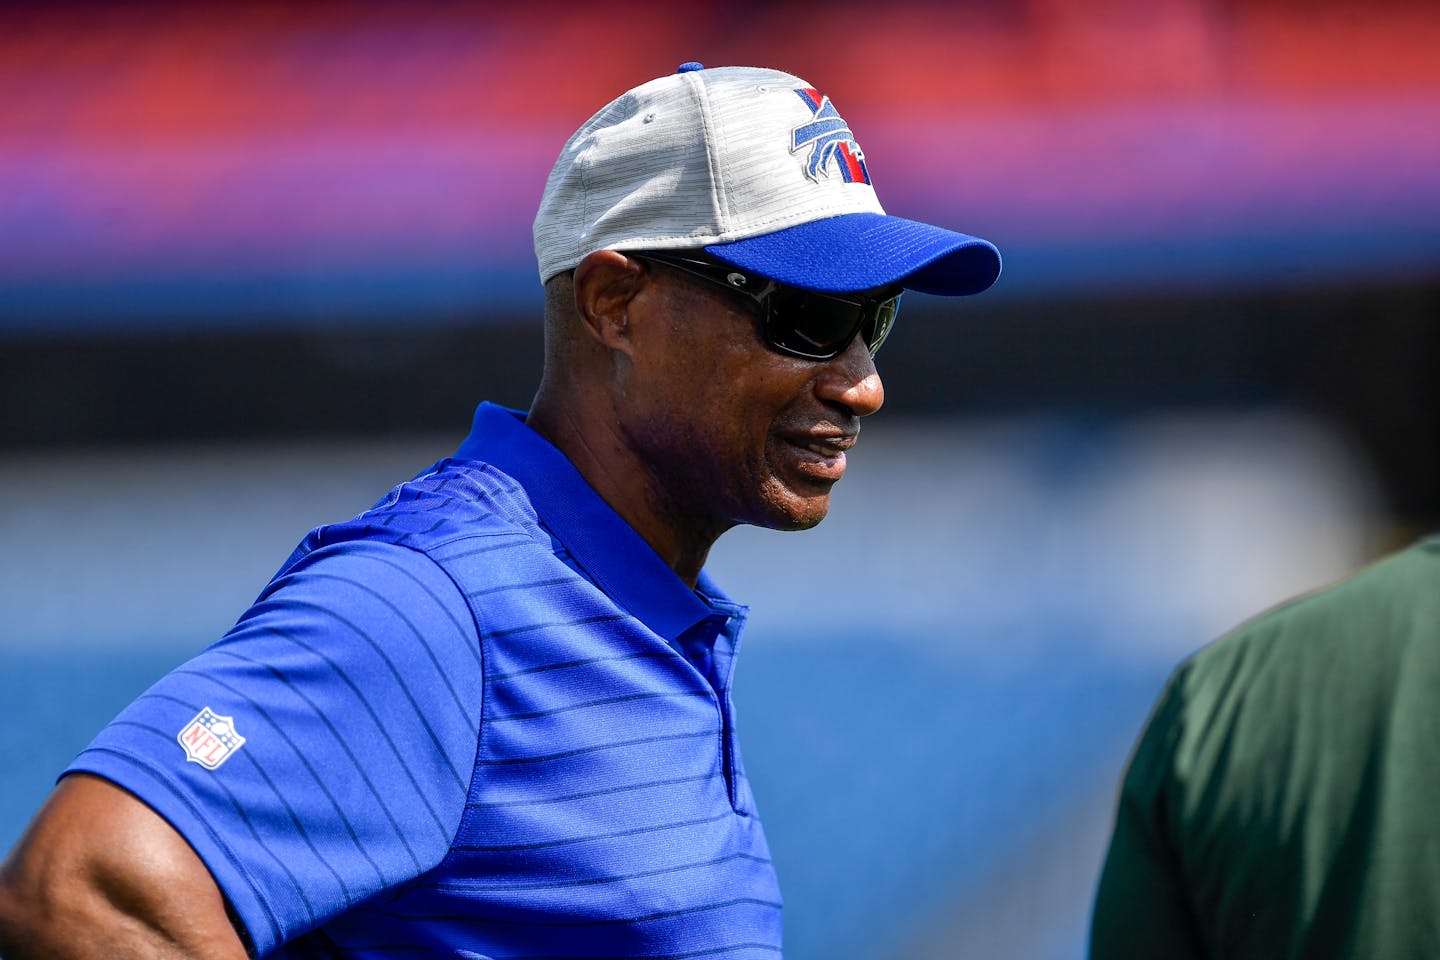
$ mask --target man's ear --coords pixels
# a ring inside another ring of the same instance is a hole
[[[590,335],[606,347],[628,353],[631,347],[629,312],[631,302],[640,289],[644,271],[641,264],[617,251],[601,250],[587,255],[575,268],[573,281],[576,309]]]

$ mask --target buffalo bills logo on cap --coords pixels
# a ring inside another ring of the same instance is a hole
[[[814,88],[800,88],[793,91],[808,105],[814,119],[795,128],[792,135],[792,154],[809,145],[812,149],[805,167],[806,174],[812,181],[831,174],[830,163],[835,160],[840,175],[845,182],[871,184],[870,178],[864,162],[864,155],[847,124],[840,116],[829,99]]]

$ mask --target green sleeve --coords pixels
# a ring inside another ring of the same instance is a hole
[[[1206,956],[1186,894],[1172,837],[1169,797],[1174,753],[1181,731],[1183,666],[1161,697],[1136,748],[1123,781],[1113,833],[1099,883],[1090,932],[1090,957],[1094,960],[1198,960]]]

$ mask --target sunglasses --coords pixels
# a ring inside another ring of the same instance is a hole
[[[759,306],[760,331],[767,345],[778,352],[808,360],[830,360],[842,354],[859,333],[873,358],[878,351],[895,323],[901,289],[888,287],[875,296],[863,293],[831,294],[806,290],[742,272],[726,264],[668,253],[648,252],[626,252],[636,259],[658,263],[745,296]]]

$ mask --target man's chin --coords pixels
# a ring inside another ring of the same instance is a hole
[[[786,495],[780,502],[771,504],[766,520],[762,525],[771,529],[790,531],[806,530],[815,527],[828,515],[830,508],[830,494],[828,488],[821,494],[810,493],[806,494],[787,490]]]

